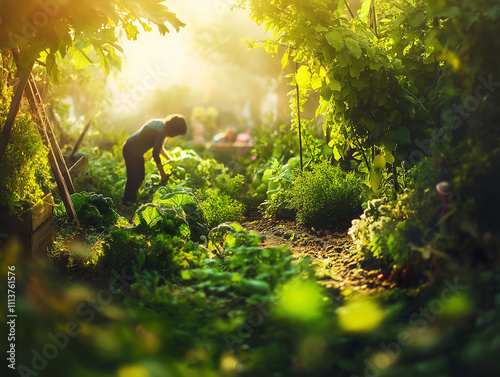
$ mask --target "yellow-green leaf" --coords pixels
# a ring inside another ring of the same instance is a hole
[[[374,169],[381,169],[385,167],[386,161],[385,157],[382,155],[378,155],[374,157],[373,166]]]
[[[331,89],[335,91],[340,91],[341,89],[341,84],[337,81],[333,79],[332,79],[329,85],[330,89]]]
[[[286,68],[287,65],[288,67],[289,61],[289,54],[288,49],[284,54],[281,60],[281,65],[282,69]]]
[[[372,171],[370,174],[370,185],[373,191],[376,192],[380,188],[380,184],[381,184],[383,176],[382,175],[379,171]]]
[[[311,74],[308,67],[304,65],[298,69],[296,76],[296,82],[299,86],[300,87],[304,88],[309,86],[311,81]]]
[[[315,74],[314,74],[312,78],[311,85],[311,86],[313,90],[317,90],[317,89],[321,88],[323,83],[321,78],[319,75]]]

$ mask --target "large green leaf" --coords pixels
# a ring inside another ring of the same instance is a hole
[[[416,11],[410,14],[409,17],[409,22],[412,27],[418,27],[423,24],[424,21],[425,23],[426,17],[426,16],[424,12],[420,10],[416,10]]]
[[[344,42],[340,33],[336,31],[332,31],[328,33],[325,36],[328,42],[336,51],[340,51],[343,47],[344,46]]]
[[[394,132],[396,139],[397,143],[400,144],[410,144],[411,142],[411,138],[409,129],[406,127],[402,126],[397,128]]]
[[[346,38],[344,41],[346,46],[353,56],[357,58],[358,59],[360,58],[362,54],[362,50],[359,45],[359,43],[355,40],[351,38]]]

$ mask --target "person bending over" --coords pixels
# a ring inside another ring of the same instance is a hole
[[[161,176],[162,182],[167,182],[169,177],[165,172],[160,158],[160,154],[169,160],[170,159],[163,146],[167,138],[186,134],[187,126],[185,118],[179,114],[172,114],[163,119],[152,119],[147,122],[136,132],[127,139],[123,147],[123,154],[126,166],[127,174],[127,180],[125,188],[123,203],[129,205],[137,201],[137,192],[145,177],[145,169],[144,154],[153,147],[153,157]]]

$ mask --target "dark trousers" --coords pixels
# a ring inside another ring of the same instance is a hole
[[[125,188],[123,203],[126,204],[133,203],[137,201],[137,192],[141,185],[145,177],[145,173],[144,156],[138,156],[128,149],[126,143],[122,150],[126,166],[127,174],[127,180]]]

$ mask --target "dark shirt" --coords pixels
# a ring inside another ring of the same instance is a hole
[[[166,138],[166,131],[165,124],[163,119],[152,119],[147,122],[136,132],[127,139],[124,147],[126,148],[128,152],[138,156],[144,155],[149,149],[153,148],[153,156],[156,160],[159,156]]]

